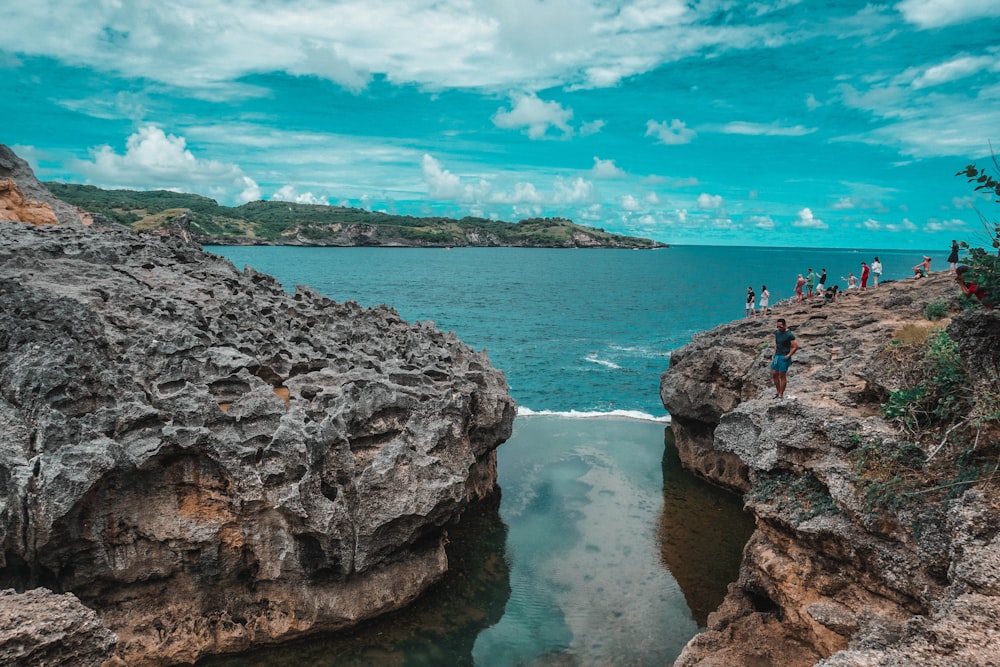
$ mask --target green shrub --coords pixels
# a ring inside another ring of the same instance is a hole
[[[965,263],[969,269],[967,279],[983,287],[986,293],[985,303],[1000,304],[1000,221],[989,221],[982,213],[976,210],[986,231],[988,245],[992,247],[990,251],[980,247],[974,247],[964,241],[959,244],[969,252]],[[976,183],[974,190],[993,194],[995,203],[1000,203],[1000,182],[988,173],[986,169],[980,169],[974,164],[969,164],[955,176],[966,176],[970,183]],[[1000,164],[994,154],[993,161],[994,172],[1000,173]]]
[[[927,319],[933,321],[942,319],[948,316],[949,309],[947,302],[941,300],[937,300],[927,304],[924,312]]]
[[[919,430],[961,418],[969,406],[967,392],[960,391],[966,380],[966,372],[957,346],[944,329],[937,329],[931,333],[923,345],[923,352],[913,363],[914,367],[900,370],[900,375],[908,381],[903,386],[891,392],[888,399],[881,407],[884,416],[916,436]]]

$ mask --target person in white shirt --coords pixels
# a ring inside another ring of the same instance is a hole
[[[870,266],[872,276],[873,280],[873,289],[878,287],[880,277],[882,273],[882,265],[877,255]]]

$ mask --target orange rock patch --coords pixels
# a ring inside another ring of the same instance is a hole
[[[57,219],[54,211],[49,204],[26,200],[14,181],[9,178],[0,180],[0,220],[8,220],[24,222],[39,226],[57,224]]]

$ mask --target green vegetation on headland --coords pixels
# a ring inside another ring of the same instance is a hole
[[[234,207],[221,206],[214,200],[203,196],[159,190],[154,191],[106,190],[91,186],[50,182],[45,184],[55,196],[86,211],[136,229],[151,229],[182,224],[202,244],[239,245],[407,246],[422,247],[479,246],[633,248],[656,248],[668,246],[649,239],[612,234],[600,229],[582,226],[561,218],[533,218],[514,223],[471,217],[459,219],[394,215],[354,208],[273,201],[257,201]]]

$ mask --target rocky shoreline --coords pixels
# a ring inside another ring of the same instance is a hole
[[[336,303],[302,286],[290,295],[272,278],[201,251],[179,226],[151,235],[92,223],[71,207],[54,207],[42,190],[23,196],[36,182],[25,164],[4,148],[0,155],[0,180],[20,196],[0,212],[0,328],[0,426],[7,435],[0,451],[0,584],[5,590],[0,609],[32,608],[0,628],[0,662],[35,666],[67,659],[78,665],[170,665],[342,628],[407,605],[445,573],[447,529],[470,504],[492,496],[496,487],[496,449],[510,434],[515,412],[504,377],[487,358],[430,323],[405,323],[393,309]],[[56,655],[45,639],[57,631],[76,640],[62,642],[75,653]],[[49,214],[20,222],[18,206]],[[66,630],[54,629],[51,619],[77,618]]]
[[[837,303],[782,303],[772,317],[735,321],[699,335],[672,355],[670,367],[661,380],[661,397],[672,418],[672,428],[684,466],[703,477],[743,494],[746,509],[755,515],[757,529],[746,547],[738,581],[732,584],[725,602],[709,618],[707,629],[690,641],[675,667],[734,665],[847,667],[865,665],[980,666],[1000,664],[1000,491],[994,478],[961,486],[952,499],[897,507],[872,505],[858,467],[857,450],[866,443],[878,442],[895,451],[914,444],[930,451],[935,443],[914,443],[881,416],[880,406],[897,386],[886,368],[885,354],[902,330],[946,327],[970,369],[969,383],[995,382],[1000,355],[1000,315],[989,311],[960,312],[953,277],[937,272],[928,279],[889,282],[872,291],[843,293]],[[789,372],[788,400],[774,400],[768,368],[775,317],[784,317],[802,345]],[[952,318],[930,323],[923,314],[931,301],[948,303]]]

